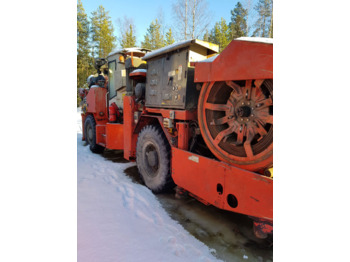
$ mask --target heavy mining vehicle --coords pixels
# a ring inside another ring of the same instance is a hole
[[[89,90],[84,100],[82,116],[83,127],[83,140],[87,141],[92,152],[99,153],[105,149],[124,150],[124,158],[136,162],[141,177],[147,187],[157,193],[175,188],[180,192],[185,192],[207,205],[213,205],[218,208],[247,215],[253,219],[253,228],[256,236],[262,238],[272,234],[273,200],[273,49],[272,39],[254,38],[240,38],[233,40],[219,55],[217,45],[195,39],[182,41],[154,51],[140,48],[126,48],[112,51],[106,59],[97,59],[97,75],[89,77]]]

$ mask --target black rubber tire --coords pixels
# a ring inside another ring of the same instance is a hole
[[[104,149],[105,148],[97,144],[96,143],[96,123],[92,115],[88,115],[86,118],[84,125],[85,137],[86,142],[90,145],[90,150],[94,153],[102,153]]]
[[[171,176],[170,167],[170,158],[171,148],[162,130],[158,127],[149,125],[144,127],[139,134],[136,149],[136,162],[141,178],[147,187],[155,193],[159,193],[168,192],[176,186]]]

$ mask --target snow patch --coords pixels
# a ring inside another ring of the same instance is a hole
[[[124,174],[125,169],[134,165],[134,163],[116,163],[105,160],[102,156],[92,153],[82,138],[81,111],[77,109],[77,163],[78,237],[78,262],[90,262],[97,261],[101,262],[126,261],[220,261],[213,256],[210,249],[191,235],[167,214],[151,191],[142,185],[133,183],[131,179]]]
[[[131,72],[133,73],[142,72],[143,73],[147,73],[147,69],[137,69]]]
[[[108,55],[109,56],[116,54],[121,54],[134,52],[137,53],[142,53],[146,51],[151,51],[151,50],[143,48],[135,47],[133,47],[131,48],[115,49],[111,51]]]
[[[242,41],[257,42],[271,44],[273,44],[273,40],[272,38],[256,37],[241,37],[234,39],[237,40]]]
[[[196,61],[196,63],[207,62],[212,62],[219,56],[217,55],[219,54],[215,55],[211,57],[204,60],[198,61]]]

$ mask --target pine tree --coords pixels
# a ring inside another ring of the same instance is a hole
[[[158,21],[158,19],[154,19],[156,20],[152,21],[149,27],[145,36],[144,37],[144,41],[140,43],[143,48],[149,48],[147,49],[155,50],[165,46],[164,36],[161,33],[161,26]]]
[[[226,23],[225,19],[221,17],[221,21],[215,23],[214,28],[213,28],[209,37],[209,42],[219,45],[219,52],[220,52],[230,43],[231,39],[231,32],[229,27]]]
[[[112,24],[111,19],[108,14],[110,12],[106,11],[101,4],[96,11],[92,12],[91,23],[91,34],[93,46],[93,56],[106,57],[112,50],[115,46],[116,37],[113,35],[114,29]]]
[[[117,22],[117,28],[119,29],[119,33],[117,38],[117,42],[118,40],[120,46],[124,48],[132,47],[136,46],[136,42],[135,25],[132,18],[127,18],[129,17],[125,16],[122,18],[118,18],[116,22]]]
[[[165,40],[165,44],[166,46],[169,45],[173,44],[175,42],[174,37],[173,37],[171,28],[169,28],[168,32],[166,34]]]
[[[93,60],[90,55],[89,32],[89,22],[81,1],[82,0],[78,0],[77,9],[77,89],[86,87],[86,82],[87,78],[91,73],[93,69]],[[78,105],[80,102],[80,97],[78,96]]]
[[[255,27],[255,31],[253,32],[253,36],[266,37],[271,37],[273,36],[272,31],[273,26],[272,13],[272,8],[273,4],[272,0],[259,0],[255,8],[257,11],[259,16],[254,26]]]
[[[246,8],[245,10],[240,2],[238,2],[233,10],[231,10],[231,21],[229,25],[229,26],[231,30],[231,39],[233,39],[244,36],[247,36],[247,17],[248,13]]]
[[[122,36],[123,38],[121,42],[121,47],[126,48],[130,47],[134,47],[136,44],[136,37],[133,32],[134,32],[132,23],[129,26],[129,30],[124,33],[126,34]]]

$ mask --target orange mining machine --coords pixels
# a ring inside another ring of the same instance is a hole
[[[273,205],[273,48],[272,39],[254,38],[239,38],[234,40],[219,54],[217,45],[195,39],[182,41],[154,51],[140,48],[127,48],[111,52],[106,59],[96,59],[97,74],[88,78],[89,89],[87,94],[83,91],[84,103],[82,107],[83,138],[89,145],[92,152],[99,153],[105,149],[124,150],[124,158],[131,161],[136,161],[140,175],[146,186],[155,193],[163,192],[175,188],[180,192],[185,192],[207,205],[213,205],[218,208],[247,215],[253,219],[254,231],[257,237],[264,238],[272,233]]]

